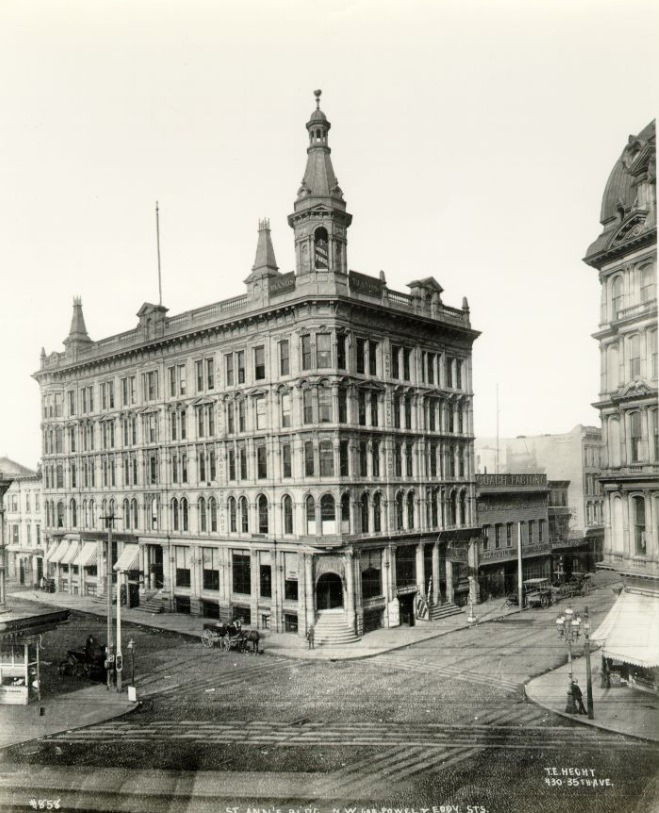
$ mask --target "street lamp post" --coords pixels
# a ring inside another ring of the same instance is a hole
[[[592,675],[591,671],[589,634],[590,630],[590,621],[587,608],[585,610],[583,620],[578,612],[569,607],[556,618],[556,627],[561,638],[566,642],[568,650],[569,678],[569,684],[566,713],[574,714],[578,712],[573,691],[573,670],[572,645],[577,642],[581,632],[582,623],[585,637],[584,650],[586,660],[587,682],[587,710],[589,719],[593,719]]]
[[[135,684],[135,645],[134,641],[131,637],[127,643],[127,648],[130,654],[131,658],[131,685],[134,686]]]

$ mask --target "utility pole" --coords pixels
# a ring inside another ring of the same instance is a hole
[[[112,674],[114,667],[113,640],[112,599],[113,588],[112,579],[113,570],[112,561],[112,528],[115,518],[114,513],[101,518],[107,522],[107,545],[106,566],[107,570],[106,577],[107,601],[107,628],[106,659],[107,681],[107,689],[110,690],[112,683]]]

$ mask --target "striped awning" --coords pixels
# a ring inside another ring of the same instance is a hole
[[[628,591],[623,591],[596,632],[591,637],[591,641],[602,644],[602,652],[607,658],[638,666],[650,668],[659,666],[659,596]]]
[[[59,564],[65,565],[74,564],[79,552],[79,548],[77,542],[71,541],[68,549],[62,557]]]
[[[96,565],[97,561],[97,546],[96,542],[85,542],[79,556],[77,564],[81,567],[88,567]]]
[[[70,545],[69,540],[63,540],[59,542],[56,548],[51,549],[46,558],[47,563],[59,563],[68,550]]]
[[[139,546],[134,544],[127,544],[118,559],[113,569],[116,571],[120,571],[124,572],[137,569],[139,557]]]

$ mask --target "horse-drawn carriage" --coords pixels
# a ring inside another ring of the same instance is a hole
[[[250,651],[255,654],[259,653],[260,633],[256,630],[244,630],[239,623],[222,624],[217,622],[212,624],[205,622],[201,637],[202,645],[208,648],[213,648],[217,643],[225,651],[236,650],[240,652]]]
[[[59,663],[59,673],[62,678],[67,675],[81,678],[85,678],[102,683],[106,678],[106,672],[104,648],[97,643],[93,636],[89,636],[83,650],[67,650],[67,658]]]

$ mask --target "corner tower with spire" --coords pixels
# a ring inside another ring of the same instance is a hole
[[[306,170],[298,192],[293,214],[289,215],[288,222],[295,232],[296,272],[298,276],[320,273],[347,274],[347,231],[353,216],[347,212],[344,198],[333,169],[328,142],[328,135],[331,125],[320,107],[321,90],[315,90],[316,107],[306,125],[309,135]]]
[[[93,343],[87,332],[83,314],[81,297],[74,297],[73,304],[73,312],[69,335],[64,341],[67,353],[76,356],[79,350],[88,346]]]

